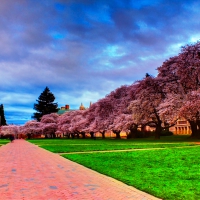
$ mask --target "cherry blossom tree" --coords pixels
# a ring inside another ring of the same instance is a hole
[[[70,136],[74,138],[76,133],[74,132],[75,128],[75,122],[74,124],[75,119],[74,118],[78,113],[77,111],[70,111],[65,113],[60,116],[59,115],[58,122],[58,130],[60,131],[69,138],[70,138]],[[72,120],[74,119],[74,121]]]
[[[182,48],[181,53],[177,56],[171,58],[165,61],[158,69],[158,77],[160,77],[164,78],[163,80],[167,85],[167,89],[172,92],[177,92],[175,93],[181,92],[186,94],[191,91],[197,90],[200,86],[200,42],[195,43],[197,44],[187,45],[183,47]],[[180,90],[176,91],[177,87]]]
[[[41,121],[43,123],[57,123],[57,122],[59,115],[56,113],[50,113],[52,114],[47,114],[42,116]]]
[[[93,137],[94,139],[95,133],[99,132],[101,133],[103,138],[105,138],[105,134],[104,125],[99,123],[103,121],[100,120],[97,120],[98,117],[96,113],[97,113],[97,103],[93,103],[90,107],[89,109],[85,110],[84,114],[83,112],[83,117],[85,120],[83,124],[82,123],[83,132],[88,133],[90,133],[92,139]],[[102,129],[103,126],[103,131]]]
[[[25,125],[24,125],[20,128],[20,132],[26,135],[27,135],[28,139],[30,139],[32,137],[37,136],[41,136],[42,132],[42,130],[41,123],[35,120],[32,120],[27,122],[26,121]]]
[[[184,103],[186,97],[180,94],[175,94],[169,93],[160,105],[158,106],[159,114],[161,118],[161,120],[167,122],[168,124],[175,125],[175,124],[180,117],[179,113],[180,109]]]
[[[191,136],[193,137],[200,138],[200,90],[196,91],[194,91],[190,93],[186,96],[186,100],[184,104],[182,106],[179,112],[179,116],[184,118],[189,121],[189,122],[191,126],[192,134]]]
[[[57,125],[58,127],[57,123],[59,115],[56,113],[53,113],[49,114],[43,115],[40,122],[41,122],[40,126],[41,126],[43,133],[45,136],[46,137],[51,136],[49,137],[54,138],[56,137]]]
[[[68,130],[71,122],[70,113],[72,112],[67,112],[65,113],[60,116],[59,115],[58,122],[58,131],[60,131],[64,134],[63,135],[68,137],[69,139],[70,135],[70,134]]]
[[[60,116],[54,113],[42,116],[41,123],[37,124],[34,121],[30,122],[23,127],[25,132],[37,132],[42,130],[45,134],[50,134],[55,136],[55,133],[64,134],[70,137],[79,136],[81,133],[84,139],[86,132],[90,133],[92,138],[96,132],[102,133],[102,137],[105,137],[105,132],[111,130],[116,134],[116,138],[120,138],[120,132],[125,131],[134,136],[139,125],[143,127],[147,125],[155,127],[155,138],[159,139],[162,130],[175,124],[177,119],[183,117],[190,122],[192,130],[192,136],[197,137],[200,133],[200,125],[199,108],[200,102],[199,98],[200,82],[200,42],[195,43],[197,44],[187,45],[183,47],[179,55],[170,58],[163,63],[162,66],[158,67],[158,76],[155,78],[147,74],[144,79],[136,82],[130,86],[124,85],[118,88],[95,103],[88,109],[83,111],[78,110],[76,111],[67,112]]]
[[[14,135],[15,139],[16,138],[18,133],[19,133],[19,126],[15,125],[10,125],[6,126],[1,126],[1,130],[0,128],[1,132],[1,136],[5,136]]]
[[[192,131],[192,136],[196,136],[198,125],[197,126],[198,120],[192,120],[195,118],[191,118],[190,108],[192,108],[190,103],[189,96],[193,96],[192,94],[200,88],[200,41],[195,44],[189,45],[184,46],[180,54],[164,62],[162,66],[158,68],[158,77],[163,77],[163,86],[164,90],[168,92],[168,96],[171,97],[164,101],[166,103],[171,101],[171,112],[174,107],[173,113],[177,112],[178,117],[184,116],[185,119],[189,121]],[[177,96],[180,97],[177,103]],[[180,108],[181,110],[179,114]],[[173,105],[172,100],[174,103]]]
[[[130,102],[134,98],[135,94],[135,88],[138,87],[134,84],[129,86],[125,85],[120,87],[113,91],[104,98],[98,101],[97,103],[95,115],[96,117],[94,123],[94,125],[98,127],[100,132],[101,131],[103,132],[111,130],[116,134],[116,138],[120,138],[120,133],[124,128],[128,131],[127,127],[128,128],[133,130],[133,128],[136,124],[133,119],[131,111],[127,108]],[[120,117],[121,115],[121,119],[125,119],[120,121]],[[129,124],[129,126],[125,125]]]
[[[48,137],[52,138],[56,138],[57,124],[58,123],[41,123],[42,132],[45,136],[45,138],[50,138]]]
[[[200,42],[195,43],[197,44],[187,45],[182,48],[182,52],[179,54],[178,59],[178,73],[180,77],[179,79],[181,84],[183,87],[186,93],[189,91],[196,90],[200,87]]]
[[[131,102],[129,108],[132,112],[133,114],[133,118],[137,125],[138,124],[139,124],[143,126],[149,125],[150,126],[155,127],[155,138],[158,139],[160,138],[161,131],[166,128],[166,120],[161,118],[160,111],[160,104],[163,103],[167,95],[167,93],[163,90],[162,83],[162,78],[156,78],[149,76],[147,76],[147,77],[140,81],[138,81],[138,83],[136,91],[136,99]],[[168,128],[168,123],[167,126]]]
[[[112,102],[110,97],[109,96],[105,96],[107,97],[101,99],[98,101],[97,102],[95,112],[96,117],[95,120],[96,120],[95,122],[96,126],[98,124],[100,125],[101,124],[104,126],[102,127],[98,127],[99,130],[103,129],[102,128],[106,131],[107,131],[110,124],[112,124],[113,120],[114,110],[114,103]],[[98,121],[99,123],[97,123],[97,119]],[[102,122],[104,123],[101,123]]]
[[[71,136],[75,136],[76,134],[77,138],[79,138],[80,133],[84,139],[85,137],[85,132],[83,130],[85,126],[86,121],[84,115],[83,117],[83,113],[86,111],[84,110],[78,110],[73,112],[73,117],[71,119],[71,127],[69,129],[72,134],[74,134]]]

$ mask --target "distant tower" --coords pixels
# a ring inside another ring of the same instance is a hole
[[[88,107],[91,107],[92,103],[93,102],[90,102],[90,106]]]
[[[79,110],[85,110],[85,108],[81,102],[80,108],[79,106]]]

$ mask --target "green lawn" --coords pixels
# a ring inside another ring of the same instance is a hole
[[[61,153],[78,152],[99,151],[121,150],[130,149],[136,149],[157,148],[167,148],[174,147],[191,146],[195,145],[192,141],[188,141],[187,142],[186,137],[164,137],[160,139],[162,140],[155,140],[152,138],[144,139],[126,140],[104,139],[106,140],[99,139],[95,140],[89,139],[44,139],[28,140],[31,142],[40,146],[41,147],[46,149],[55,153]]]
[[[194,200],[199,199],[200,193],[200,146],[188,148],[178,149],[148,150],[143,151],[108,153],[79,154],[67,155],[62,156],[88,167],[101,173],[105,174],[153,195],[167,200]]]
[[[6,139],[0,139],[0,146],[1,146],[10,142],[10,140]]]
[[[110,139],[103,140],[99,139],[97,140],[85,139],[87,140],[79,139],[59,139],[37,140],[30,140],[30,142],[37,144],[46,149],[56,152],[94,151],[98,152],[94,153],[74,154],[66,154],[62,156],[67,158],[97,171],[112,177],[125,183],[165,200],[194,200],[199,199],[200,193],[200,145],[195,145],[195,140],[189,140],[185,137],[175,136],[177,137],[164,137],[159,140],[155,140],[151,138],[146,139],[126,140],[108,140]],[[123,152],[112,152],[100,153],[98,151],[103,150],[126,149],[130,148],[137,149],[155,148],[150,150]],[[157,147],[162,149],[154,149]],[[181,148],[173,148],[175,147],[183,147]]]
[[[192,146],[195,144],[189,144],[185,143],[187,144],[182,145],[184,144],[137,144],[129,145],[123,144],[125,145],[113,144],[98,144],[94,145],[92,144],[88,145],[88,144],[81,145],[73,144],[74,145],[66,144],[44,144],[39,147],[45,148],[45,149],[55,153],[61,153],[80,152],[101,151],[121,150],[140,149],[159,148],[181,147],[184,146]]]

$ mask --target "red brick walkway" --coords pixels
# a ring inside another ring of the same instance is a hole
[[[120,182],[77,164],[66,159],[60,156],[40,148],[24,140],[15,140],[14,143],[10,143],[1,147],[0,148],[0,199],[3,200],[67,200],[143,200],[156,200],[157,198],[124,184]]]

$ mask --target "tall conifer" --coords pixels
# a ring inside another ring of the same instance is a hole
[[[0,125],[7,125],[6,122],[5,116],[4,113],[4,107],[2,103],[0,106],[0,118],[1,122],[0,120]]]
[[[40,121],[42,116],[47,114],[54,113],[58,111],[58,105],[57,103],[53,103],[55,99],[55,97],[53,93],[52,94],[47,86],[38,98],[39,99],[35,101],[39,102],[34,104],[34,108],[37,112],[34,113],[32,117],[33,118],[37,120],[38,121]]]

